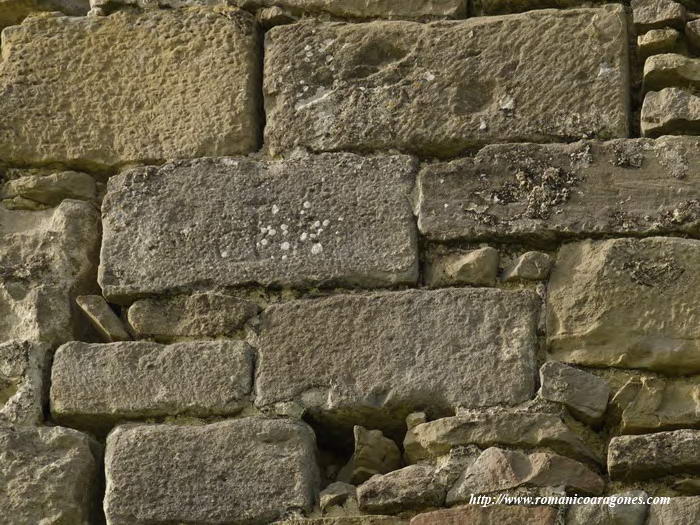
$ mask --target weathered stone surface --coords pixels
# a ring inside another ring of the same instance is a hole
[[[405,429],[403,419],[412,411],[423,409],[438,415],[451,412],[455,406],[483,406],[516,404],[530,399],[534,393],[534,371],[535,328],[539,301],[533,293],[483,289],[448,289],[433,291],[411,291],[365,295],[342,295],[320,300],[295,301],[268,307],[261,317],[260,335],[254,345],[259,351],[256,380],[256,405],[262,407],[292,400],[299,402],[313,414],[318,413],[374,428],[386,429],[391,424]]]
[[[662,29],[666,27],[674,27],[678,29],[682,29],[686,18],[686,9],[682,4],[671,0],[632,0],[631,5],[633,12],[633,19],[636,30],[640,33],[653,29]]]
[[[641,111],[641,129],[644,137],[656,137],[667,134],[687,135],[700,134],[700,96],[694,95],[690,92],[679,88],[666,88],[659,91],[652,91],[646,94]]]
[[[355,426],[353,430],[354,438],[354,452],[350,460],[340,471],[338,475],[339,480],[358,485],[364,482],[376,474],[384,474],[400,468],[401,464],[401,452],[394,441],[385,437],[380,430],[368,430],[360,426]]]
[[[76,302],[85,315],[100,334],[106,342],[126,341],[132,339],[119,318],[107,303],[102,296],[97,295],[77,296]]]
[[[695,496],[700,494],[700,478],[696,477],[690,477],[688,478],[683,478],[676,481],[672,484],[673,489],[676,490],[682,494]]]
[[[212,341],[213,342],[181,343],[167,346],[148,342],[126,342],[107,344],[68,343],[57,349],[52,370],[51,407],[53,418],[70,426],[90,428],[105,428],[121,420],[180,415],[199,416],[222,416],[235,414],[247,405],[252,385],[253,354],[244,342]]]
[[[7,26],[18,24],[26,17],[32,13],[41,12],[50,12],[59,11],[67,15],[78,16],[85,15],[89,8],[89,4],[88,0],[0,0],[0,30]]]
[[[80,317],[73,302],[77,295],[92,292],[96,286],[95,275],[99,237],[99,212],[89,203],[65,199],[57,208],[41,211],[8,211],[0,205],[0,340],[31,340],[57,344],[81,337]]]
[[[440,17],[466,17],[467,4],[466,0],[403,0],[399,2],[392,0],[243,0],[235,0],[237,4],[245,7],[252,6],[261,7],[278,5],[298,14],[307,13],[313,14],[324,12],[338,17],[364,19],[381,18],[418,19]]]
[[[425,279],[428,286],[442,286],[460,284],[468,284],[478,286],[494,286],[499,266],[499,251],[489,246],[467,252],[435,257],[427,266]]]
[[[10,341],[0,344],[0,424],[33,425],[40,424],[44,419],[43,410],[47,400],[46,392],[48,388],[48,377],[50,357],[50,345],[20,341]]]
[[[128,309],[128,321],[137,335],[163,341],[167,341],[182,338],[191,338],[231,336],[251,317],[257,314],[260,309],[255,303],[235,296],[211,293],[198,294],[138,300]]]
[[[617,239],[601,241],[585,241],[562,246],[549,282],[547,308],[548,346],[553,359],[582,365],[642,368],[673,374],[688,374],[700,372],[700,276],[697,271],[700,264],[700,241],[687,239],[657,237],[645,239]]]
[[[644,65],[644,89],[657,91],[669,87],[682,87],[689,88],[700,87],[700,58],[696,59],[687,57],[676,53],[667,53],[653,56],[648,58]]]
[[[118,303],[143,294],[193,289],[199,286],[231,286],[250,283],[289,285],[295,286],[341,284],[345,285],[384,286],[417,281],[417,251],[412,211],[408,196],[414,183],[415,163],[410,157],[396,156],[367,158],[349,154],[329,154],[279,161],[259,162],[248,159],[219,158],[177,162],[158,168],[142,168],[111,178],[103,206],[104,230],[99,281],[107,298]]]
[[[700,497],[676,497],[671,499],[670,503],[664,504],[652,504],[649,508],[649,518],[648,525],[683,525],[700,522]]]
[[[540,395],[545,399],[564,404],[578,418],[587,423],[596,423],[600,421],[606,409],[610,391],[610,387],[606,381],[594,375],[557,362],[547,362],[540,368],[540,380],[541,386]]]
[[[520,525],[524,524],[549,525],[555,525],[557,518],[557,512],[555,508],[542,506],[536,507],[530,507],[511,505],[497,505],[485,506],[471,505],[419,514],[410,521],[410,525]]]
[[[256,14],[256,18],[263,28],[267,30],[278,25],[283,25],[295,22],[296,18],[289,10],[276,6],[260,9]]]
[[[22,164],[58,162],[69,165],[99,168],[134,162],[150,162],[173,158],[246,153],[257,149],[259,138],[259,35],[253,16],[237,10],[152,10],[140,14],[119,12],[107,17],[72,18],[66,17],[32,18],[3,32],[3,59],[0,68],[0,159]]]
[[[669,474],[696,473],[700,467],[700,430],[685,429],[673,431],[631,436],[618,436],[611,439],[608,449],[608,469],[611,479],[618,480],[634,480],[658,477]]]
[[[86,435],[74,430],[60,427],[40,428],[0,426],[0,510],[6,523],[16,525],[34,524],[49,525],[87,525],[93,523],[92,504],[96,499],[98,487],[97,476],[98,471],[96,457],[99,453],[99,445]]]
[[[648,509],[645,502],[648,495],[642,491],[631,491],[624,493],[613,495],[618,500],[614,507],[606,503],[598,504],[575,504],[570,506],[566,514],[566,525],[645,525]]]
[[[108,525],[137,525],[158,522],[224,524],[228,525],[267,524],[293,510],[310,511],[319,489],[318,473],[315,458],[315,441],[313,431],[303,423],[286,420],[272,420],[261,418],[246,418],[199,426],[141,425],[119,426],[107,438],[106,463],[107,486],[104,506]]]
[[[273,28],[266,36],[264,87],[267,122],[265,130],[266,144],[272,154],[302,146],[315,151],[381,151],[393,148],[426,156],[452,156],[466,149],[491,142],[524,141],[543,142],[586,137],[624,137],[628,135],[627,42],[625,15],[621,6],[559,11],[536,11],[500,18],[473,18],[466,21],[428,24],[405,22],[376,22],[364,24],[336,24],[307,22]],[[546,26],[546,38],[531,38]],[[553,53],[560,58],[552,62]]]
[[[637,47],[639,55],[644,58],[652,55],[672,52],[675,48],[681,36],[678,30],[671,28],[666,28],[662,29],[653,29],[637,37]]]
[[[294,519],[276,523],[276,525],[408,525],[408,521],[396,517],[388,516],[365,515],[363,516],[339,517],[313,518],[307,519]]]
[[[484,451],[469,468],[465,470],[456,483],[448,492],[446,502],[449,506],[462,502],[468,502],[473,494],[481,494],[512,489],[526,485],[540,487],[562,487],[567,491],[586,494],[600,494],[606,485],[601,477],[582,464],[567,457],[546,453],[535,453],[527,455],[520,452],[491,447]]]
[[[642,139],[548,145],[522,144],[486,146],[475,157],[424,166],[419,176],[418,226],[423,234],[433,240],[472,239],[494,239],[537,241],[598,235],[680,232],[700,234],[700,213],[697,188],[700,181],[700,140],[695,138],[666,137],[655,141]]]
[[[700,49],[700,18],[695,20],[690,21],[686,24],[685,31],[685,35],[687,39],[695,48]]]
[[[598,3],[606,3],[599,0],[472,0],[474,13],[479,16],[488,15],[499,15],[522,12],[537,9],[562,8],[567,8]]]
[[[89,175],[84,173],[72,171],[62,171],[43,176],[39,175],[29,175],[8,181],[0,187],[0,197],[5,207],[13,209],[40,209],[59,204],[63,199],[72,199],[90,201],[95,201],[97,194],[95,180]]]
[[[516,260],[510,267],[505,270],[503,277],[503,282],[526,280],[532,281],[545,280],[548,276],[552,265],[552,261],[549,255],[543,252],[529,251],[520,256]]]
[[[344,505],[348,500],[355,500],[357,499],[355,486],[344,482],[334,482],[321,491],[319,499],[320,508],[324,512],[331,508],[331,507]]]
[[[635,434],[692,427],[700,427],[700,383],[697,379],[681,380],[667,380],[660,378],[633,378],[624,385],[611,400],[612,410],[612,421],[617,427],[617,431],[622,434]]]
[[[471,444],[484,448],[498,445],[524,448],[547,447],[560,454],[579,459],[596,461],[600,459],[583,441],[580,436],[573,431],[556,414],[500,409],[479,411],[475,410],[469,414],[439,419],[417,426],[407,432],[404,443],[405,454],[411,464],[424,459],[438,457],[448,453],[452,447]]]
[[[363,512],[376,513],[397,513],[401,511],[439,507],[444,503],[446,488],[441,484],[434,467],[426,465],[411,465],[387,474],[374,476],[358,487],[358,497],[360,508]]]

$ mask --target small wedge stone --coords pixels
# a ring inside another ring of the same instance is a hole
[[[87,296],[77,296],[76,302],[90,322],[97,330],[106,342],[114,342],[131,340],[131,336],[126,330],[121,320],[110,307],[102,296],[93,295]]]
[[[653,29],[637,37],[637,48],[640,56],[644,58],[654,55],[664,53],[669,53],[673,51],[679,40],[681,35],[678,30],[670,28]]]
[[[610,392],[610,387],[606,381],[594,375],[557,362],[547,362],[540,368],[540,380],[541,386],[540,395],[545,399],[563,404],[568,407],[576,417],[587,423],[599,423],[606,409]]]
[[[544,280],[548,277],[552,264],[552,260],[550,256],[543,252],[531,251],[525,253],[516,259],[516,260],[505,272],[503,276],[503,281],[507,282],[524,280],[531,281],[537,281]]]
[[[401,453],[395,442],[385,437],[380,430],[368,430],[360,426],[355,426],[353,430],[355,447],[353,455],[349,461],[340,471],[337,480],[359,485],[376,474],[384,474],[397,469],[401,466]]]
[[[439,256],[432,260],[426,271],[426,285],[433,287],[465,284],[477,286],[494,286],[498,272],[500,256],[498,250],[491,247],[486,247],[464,253],[443,256]]]

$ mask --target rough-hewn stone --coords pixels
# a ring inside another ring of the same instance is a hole
[[[488,15],[499,15],[522,12],[537,9],[562,8],[567,8],[598,3],[605,3],[600,0],[472,0],[473,9],[475,14],[479,16]]]
[[[671,0],[632,0],[631,5],[633,12],[633,21],[638,34],[653,29],[662,29],[666,27],[674,27],[678,29],[682,29],[686,18],[686,9],[682,4]]]
[[[645,525],[648,508],[645,502],[648,495],[642,491],[631,491],[625,493],[617,494],[610,496],[616,498],[617,502],[613,507],[607,503],[595,504],[575,504],[570,506],[566,514],[566,525]]]
[[[361,516],[335,517],[300,519],[294,519],[276,523],[275,525],[408,525],[408,521],[396,517],[388,516],[365,515]]]
[[[691,45],[700,50],[700,18],[695,20],[690,21],[686,24],[685,31],[685,35],[687,39],[691,44]]]
[[[267,121],[265,131],[267,148],[274,154],[301,146],[316,151],[380,151],[394,148],[427,156],[452,156],[466,149],[491,142],[524,141],[543,142],[575,138],[597,137],[601,138],[624,137],[628,135],[627,40],[625,15],[621,6],[559,11],[536,11],[500,18],[473,18],[465,21],[422,24],[407,22],[375,22],[364,24],[338,24],[307,22],[273,28],[266,36],[264,90]],[[545,28],[547,33],[532,39]]]
[[[332,154],[273,161],[225,158],[182,161],[156,168],[137,169],[110,179],[103,207],[104,231],[99,279],[106,298],[119,302],[145,294],[194,289],[200,286],[231,286],[252,283],[299,286],[341,284],[345,285],[384,286],[417,281],[417,253],[415,228],[408,196],[414,183],[414,162],[410,157],[398,156],[365,158],[350,154]]]
[[[57,208],[40,211],[8,211],[0,204],[0,341],[13,339],[40,341],[57,344],[80,337],[83,332],[74,299],[79,294],[92,292],[96,286],[94,282],[99,241],[99,212],[89,203],[65,199]]]
[[[102,296],[97,295],[77,296],[76,302],[85,315],[106,342],[126,341],[131,339],[130,335],[126,330],[121,320],[106,302]]]
[[[543,506],[535,507],[530,507],[511,505],[497,505],[485,506],[471,505],[419,514],[410,521],[410,525],[498,525],[520,525],[524,524],[555,525],[557,518],[557,512],[555,508]]]
[[[96,500],[98,487],[97,476],[98,470],[96,456],[100,455],[99,445],[86,435],[74,430],[60,427],[40,428],[0,426],[0,512],[5,523],[16,525],[40,524],[45,525],[87,525],[95,522],[93,515],[93,504]]]
[[[467,4],[466,0],[403,0],[399,2],[392,0],[243,0],[235,0],[240,6],[281,6],[295,13],[303,14],[328,13],[337,17],[364,19],[373,18],[389,18],[412,19],[441,17],[462,17],[466,15]]]
[[[71,199],[91,201],[95,201],[97,196],[96,184],[93,178],[88,174],[72,171],[60,171],[45,175],[29,175],[8,181],[0,187],[0,198],[6,208],[15,209],[40,209],[57,205],[64,199]]]
[[[700,427],[700,381],[693,379],[668,380],[660,378],[631,378],[616,394],[611,401],[612,408],[611,421],[615,424],[620,434],[635,434],[689,427]]]
[[[376,475],[358,487],[357,491],[360,509],[365,512],[394,514],[403,511],[439,507],[444,503],[446,488],[441,484],[434,467],[426,465],[412,465],[383,475]]]
[[[329,485],[320,492],[319,503],[322,513],[333,507],[345,505],[350,500],[354,500],[355,505],[357,498],[355,486],[345,482],[336,481]]]
[[[448,493],[446,501],[447,505],[463,502],[469,502],[471,495],[507,490],[522,486],[549,487],[562,487],[567,491],[586,494],[600,494],[605,486],[603,479],[584,465],[572,459],[562,456],[546,453],[535,453],[528,455],[515,451],[504,450],[496,447],[491,447],[484,451],[470,467],[466,469]]]
[[[360,426],[355,426],[353,430],[354,440],[354,451],[350,460],[339,472],[336,479],[357,485],[365,481],[376,474],[385,474],[401,467],[401,452],[394,441],[385,437],[380,430],[368,430]]]
[[[256,404],[261,407],[296,400],[312,413],[320,413],[358,424],[380,429],[395,424],[405,428],[403,420],[408,413],[421,408],[438,415],[448,413],[457,406],[513,405],[528,400],[534,393],[534,373],[535,328],[539,302],[533,293],[481,288],[397,292],[366,295],[342,295],[320,300],[305,300],[270,306],[261,316],[260,335],[254,345],[259,351],[256,381]]]
[[[557,414],[499,409],[486,410],[484,411],[474,410],[467,414],[439,419],[416,426],[407,432],[404,443],[405,456],[413,463],[428,458],[435,458],[446,454],[454,447],[471,444],[484,448],[500,445],[527,449],[538,447],[546,447],[560,454],[579,459],[596,461],[600,459],[584,442],[578,435],[565,424]]]
[[[697,271],[700,264],[700,241],[687,239],[655,237],[646,239],[619,239],[573,243],[561,248],[549,282],[547,301],[547,333],[549,352],[555,360],[585,365],[642,368],[673,374],[688,374],[700,372],[700,335],[697,329],[700,324],[700,276]]]
[[[594,375],[557,362],[547,362],[540,368],[540,380],[541,386],[540,395],[545,399],[564,404],[578,418],[587,423],[596,423],[600,421],[606,409],[610,391],[610,387],[606,381]]]
[[[490,246],[466,252],[434,257],[426,267],[425,283],[429,286],[444,286],[464,284],[479,286],[494,286],[498,272],[500,259],[498,250]]]
[[[680,430],[631,436],[618,436],[611,439],[608,449],[608,469],[611,479],[618,480],[634,480],[652,478],[670,474],[695,473],[700,469],[700,430]]]
[[[259,36],[253,16],[241,11],[221,9],[217,11],[193,8],[185,10],[151,10],[140,14],[119,12],[107,17],[54,17],[32,18],[3,32],[3,60],[0,67],[0,159],[22,164],[58,162],[69,165],[102,168],[132,162],[215,155],[246,153],[257,149],[259,140]]]
[[[649,519],[646,525],[683,525],[700,522],[700,497],[673,497],[669,503],[661,504],[652,504],[649,508]]]
[[[637,49],[640,56],[644,58],[657,54],[673,52],[681,36],[678,30],[671,28],[653,29],[637,37]]]
[[[228,525],[267,524],[293,510],[309,511],[320,489],[315,458],[315,438],[310,428],[299,422],[258,418],[246,418],[201,426],[129,425],[118,427],[108,436],[105,462],[107,485],[104,505],[108,525],[138,525],[156,522],[224,524]]]
[[[126,342],[107,344],[68,343],[57,349],[52,370],[51,407],[53,418],[70,426],[90,428],[105,428],[121,420],[181,415],[198,416],[223,416],[235,414],[247,405],[252,383],[253,354],[244,342],[213,341],[205,342],[179,343],[167,346],[149,342]]]
[[[0,30],[7,26],[18,24],[26,17],[31,14],[41,12],[54,12],[59,11],[68,15],[77,16],[81,16],[86,14],[89,8],[89,4],[88,0],[0,0]]]
[[[644,137],[658,137],[662,135],[685,135],[700,134],[700,97],[689,91],[678,88],[666,88],[659,91],[650,92],[645,96],[641,112],[641,129]]]
[[[43,410],[47,400],[49,362],[50,358],[50,347],[45,344],[22,341],[11,341],[0,344],[0,424],[33,425],[40,424],[44,419]]]
[[[675,53],[666,53],[652,56],[645,61],[643,77],[645,90],[652,90],[656,91],[670,87],[684,87],[689,88],[700,87],[700,58],[691,58]]]
[[[511,266],[504,270],[503,281],[522,281],[520,280],[534,281],[545,280],[548,276],[551,269],[552,263],[551,257],[544,252],[530,251],[523,254],[514,261]]]
[[[640,139],[549,145],[521,144],[488,146],[479,151],[475,157],[424,166],[419,176],[418,224],[422,233],[434,240],[471,239],[494,239],[537,241],[597,235],[665,233],[669,232],[700,233],[700,207],[697,188],[700,183],[700,139],[667,137],[657,140]]]
[[[153,338],[160,341],[166,341],[182,338],[195,338],[225,336],[232,336],[250,318],[258,313],[260,309],[255,303],[235,296],[211,293],[197,294],[139,300],[132,304],[128,311],[128,321],[138,336]]]

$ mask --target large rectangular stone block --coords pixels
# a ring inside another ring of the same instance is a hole
[[[109,344],[67,343],[56,351],[52,370],[51,409],[54,419],[66,425],[90,429],[104,429],[121,420],[128,420],[181,415],[204,417],[234,415],[249,404],[248,396],[252,387],[253,353],[244,342],[222,341],[179,343],[167,346],[149,342],[122,342]]]
[[[251,0],[236,0],[237,5],[262,7],[269,6],[281,6],[295,13],[305,14],[328,13],[340,17],[357,19],[378,18],[402,18],[413,19],[439,17],[460,17],[466,15],[467,0],[402,0],[398,2],[393,0]]]
[[[700,234],[700,139],[688,137],[665,137],[656,141],[647,139],[617,140],[602,143],[590,141],[548,145],[526,144],[493,145],[485,147],[473,157],[424,166],[418,177],[419,198],[418,209],[420,231],[429,238],[442,241],[457,239],[500,239],[544,242],[575,237],[677,233]]]
[[[86,435],[74,430],[61,427],[17,427],[0,425],[0,513],[3,523],[10,525],[86,525],[99,522],[95,508],[98,494],[98,465],[101,461],[101,450],[99,444]]]
[[[99,246],[99,213],[92,204],[80,201],[65,200],[58,207],[41,211],[9,211],[0,205],[0,341],[13,340],[42,341],[53,345],[80,338],[83,330],[74,300],[76,296],[94,291],[97,287],[95,280]]]
[[[25,341],[11,341],[0,344],[0,424],[33,425],[41,424],[44,419],[44,406],[47,400],[48,382],[51,355],[49,345],[40,343],[32,343]]]
[[[700,302],[700,241],[680,238],[655,237],[644,239],[618,239],[573,243],[561,247],[549,282],[547,300],[547,333],[548,349],[553,359],[588,366],[642,368],[670,374],[696,374],[700,372]]]
[[[534,394],[536,333],[539,301],[531,292],[511,292],[493,289],[446,289],[435,291],[412,291],[363,295],[342,295],[320,300],[302,300],[268,307],[261,316],[260,334],[255,343],[259,353],[256,373],[256,405],[263,407],[293,401],[303,406],[311,415],[393,431],[404,425],[403,420],[408,412],[425,409],[434,415],[450,413],[457,406],[513,405],[527,400]]]
[[[267,122],[265,130],[266,144],[273,154],[303,146],[317,152],[344,150],[362,152],[395,149],[427,156],[451,156],[472,147],[493,142],[548,142],[590,137],[607,138],[628,136],[628,102],[627,23],[623,7],[610,5],[599,9],[547,10],[500,17],[481,17],[464,21],[423,24],[411,22],[377,22],[353,24],[306,22],[273,28],[266,36],[264,91]]]
[[[259,33],[252,15],[239,10],[190,8],[186,10],[151,10],[140,14],[119,12],[107,17],[51,17],[33,18],[3,31],[3,59],[0,69],[0,159],[20,164],[60,162],[65,164],[101,168],[136,162],[153,162],[165,159],[246,153],[257,149],[259,141],[260,109]]]
[[[315,455],[315,440],[313,432],[305,424],[288,420],[271,420],[260,418],[246,418],[201,426],[174,426],[166,425],[120,426],[108,436],[106,454],[106,493],[104,505],[108,525],[146,525],[156,523],[204,523],[212,525],[267,525],[293,511],[309,512],[320,487]]]
[[[365,158],[349,154],[332,154],[262,162],[240,158],[201,159],[130,171],[110,179],[103,207],[104,230],[99,281],[107,298],[120,303],[142,295],[194,289],[198,286],[232,286],[250,284],[299,286],[339,284],[374,287],[417,281],[417,251],[415,226],[409,196],[415,180],[415,163],[410,157],[400,156]]]

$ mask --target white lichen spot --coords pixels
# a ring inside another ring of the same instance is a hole
[[[306,201],[303,203],[303,207],[307,209],[311,208],[311,203],[308,201]]]
[[[449,204],[448,203],[444,203],[444,207],[445,209],[449,207]]]
[[[319,243],[314,243],[311,249],[311,253],[315,255],[322,253],[323,249],[322,245]]]
[[[222,250],[221,253],[221,257],[224,258],[228,257],[229,254],[227,250]]]
[[[598,77],[606,75],[614,72],[615,70],[614,68],[610,66],[611,65],[606,62],[602,62],[600,65],[599,71],[598,73]]]
[[[428,71],[424,76],[425,80],[429,82],[433,81],[436,77],[435,76],[432,72]]]
[[[282,255],[281,259],[283,260],[287,260],[288,256],[285,254],[286,255]]]
[[[288,229],[288,225],[287,224],[283,224],[280,226],[281,230],[286,231]]]
[[[501,110],[508,111],[513,111],[515,108],[515,99],[510,95],[506,95],[499,100],[499,106]]]
[[[326,227],[330,224],[330,220],[326,219],[325,219],[322,224],[325,228]]]
[[[312,226],[312,227],[317,229],[321,226],[321,222],[319,221],[315,221]]]
[[[272,214],[275,215],[279,212],[279,207],[277,205],[273,205],[272,208]]]
[[[300,237],[301,242],[302,241],[306,241],[308,237],[308,233],[307,232],[303,232]]]
[[[480,121],[479,130],[482,131],[486,130],[488,127],[487,122],[486,124],[485,120],[481,119]]]
[[[281,243],[280,247],[283,251],[287,251],[289,250],[291,246],[290,243],[285,241],[286,242]]]
[[[268,240],[266,239],[262,239],[260,242],[261,245],[263,246],[267,246],[268,242]]]
[[[266,233],[270,236],[274,236],[277,233],[276,230],[270,227],[268,227],[268,233]]]
[[[445,180],[444,178],[440,178],[439,181],[440,184],[444,184]]]

